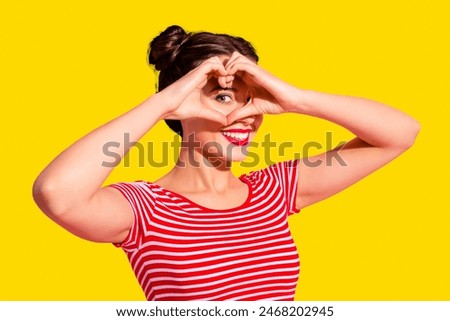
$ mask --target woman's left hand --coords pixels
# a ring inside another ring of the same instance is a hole
[[[251,60],[235,51],[226,64],[225,67],[229,75],[240,77],[250,88],[251,94],[251,99],[243,108],[239,108],[230,113],[227,117],[229,124],[238,119],[244,118],[252,115],[265,114],[279,114],[289,112],[298,112],[300,103],[299,97],[301,90],[287,83],[272,75]]]

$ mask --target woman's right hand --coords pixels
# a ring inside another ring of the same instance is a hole
[[[171,119],[180,120],[190,118],[202,118],[214,121],[226,125],[227,123],[227,117],[218,111],[206,107],[201,104],[200,97],[202,89],[207,83],[209,79],[213,77],[217,78],[220,86],[227,87],[227,83],[231,83],[233,77],[229,75],[219,57],[211,57],[194,69],[189,72],[184,76],[163,90],[156,94],[164,102],[166,111],[164,115],[164,119]]]

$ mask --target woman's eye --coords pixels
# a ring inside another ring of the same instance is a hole
[[[227,103],[232,101],[232,99],[230,95],[224,94],[220,94],[216,96],[216,101],[217,101],[221,103]]]

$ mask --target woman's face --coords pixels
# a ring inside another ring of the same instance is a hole
[[[262,115],[256,115],[236,120],[236,121],[226,126],[220,124],[206,119],[188,119],[182,121],[183,132],[184,134],[183,141],[196,144],[196,150],[201,152],[204,156],[211,160],[219,159],[226,161],[241,161],[247,156],[247,149],[262,121]],[[202,91],[200,100],[205,108],[214,109],[223,114],[227,115],[238,108],[246,108],[245,106],[251,99],[249,87],[237,75],[234,80],[231,88],[221,88],[216,77],[211,77]],[[224,65],[229,57],[222,57]]]

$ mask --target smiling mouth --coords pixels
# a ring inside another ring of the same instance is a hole
[[[250,130],[239,130],[237,129],[235,130],[220,131],[223,136],[230,142],[233,144],[240,146],[243,146],[249,143],[249,138]]]

